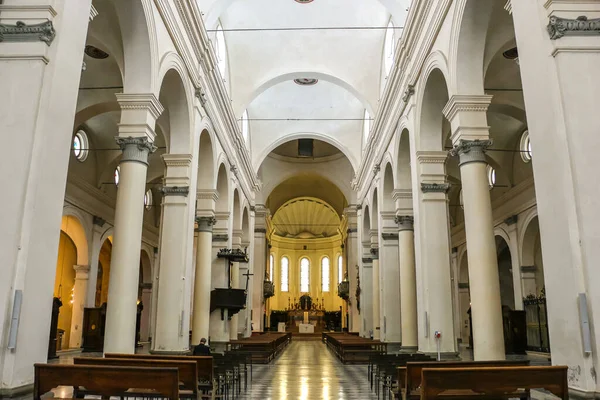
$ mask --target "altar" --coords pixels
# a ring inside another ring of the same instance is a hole
[[[314,330],[315,326],[311,324],[307,324],[301,323],[303,324],[299,324],[299,333],[314,333]]]

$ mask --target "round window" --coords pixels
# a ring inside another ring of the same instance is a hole
[[[496,183],[496,172],[494,168],[488,165],[487,169],[488,181],[490,188],[490,189],[494,187]]]
[[[144,196],[144,204],[146,209],[148,210],[152,207],[153,203],[152,191],[149,189]]]
[[[88,154],[89,144],[86,133],[82,130],[79,130],[73,138],[72,147],[74,156],[78,161],[82,162],[86,160]]]
[[[532,159],[532,149],[531,142],[528,130],[524,132],[523,132],[520,143],[520,153],[522,158],[524,162],[529,163]]]
[[[117,167],[114,172],[114,181],[116,186],[120,185],[119,184],[120,178],[120,166],[117,166]]]

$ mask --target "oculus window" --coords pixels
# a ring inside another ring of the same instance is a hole
[[[522,158],[524,162],[528,163],[531,162],[532,158],[532,148],[529,133],[527,129],[522,135],[521,137],[520,144],[520,153]]]
[[[301,293],[305,293],[309,292],[309,282],[310,264],[309,259],[305,257],[300,260],[300,291]]]
[[[89,143],[87,135],[83,130],[79,130],[73,138],[72,146],[74,155],[78,161],[82,162],[85,161],[88,155]]]
[[[281,291],[284,292],[288,292],[289,290],[289,260],[286,256],[281,259]]]
[[[114,172],[114,181],[116,186],[118,187],[120,179],[120,166],[117,166]]]
[[[324,257],[321,261],[322,283],[322,292],[329,292],[330,290],[330,261],[328,257]]]
[[[496,170],[492,167],[489,164],[487,167],[487,173],[488,181],[490,189],[491,189],[495,186],[496,182]]]

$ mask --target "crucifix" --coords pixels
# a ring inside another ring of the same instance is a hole
[[[249,280],[250,276],[253,276],[254,274],[249,273],[249,269],[245,274],[242,275],[247,278],[246,285],[246,291],[248,291]]]

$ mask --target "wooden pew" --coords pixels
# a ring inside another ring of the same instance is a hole
[[[177,368],[180,384],[179,390],[180,398],[199,399],[198,385],[197,363],[192,360],[171,360],[149,359],[111,358],[74,357],[74,365],[122,366],[146,367],[155,368]],[[85,394],[96,394],[86,391]]]
[[[144,397],[156,397],[167,398],[175,400],[179,398],[179,377],[177,368],[155,368],[75,365],[55,364],[34,364],[34,400],[41,400],[41,396],[60,386],[84,387],[88,390],[107,398],[111,396]]]
[[[200,390],[211,390],[214,378],[213,356],[188,356],[166,355],[144,354],[132,354],[110,353],[106,353],[104,358],[115,358],[157,360],[194,361],[197,363],[197,371]]]
[[[398,387],[403,394],[403,398],[414,400],[420,398],[420,391],[422,374],[422,370],[426,368],[467,368],[490,367],[507,367],[528,366],[530,362],[526,360],[513,361],[509,360],[498,360],[494,361],[419,361],[415,362],[411,361],[407,362],[405,367],[398,367],[398,379],[399,383]]]
[[[473,368],[426,368],[422,370],[421,400],[444,398],[495,399],[520,397],[525,390],[542,388],[547,390],[562,399],[568,400],[567,366],[530,366],[528,367],[495,367]]]

